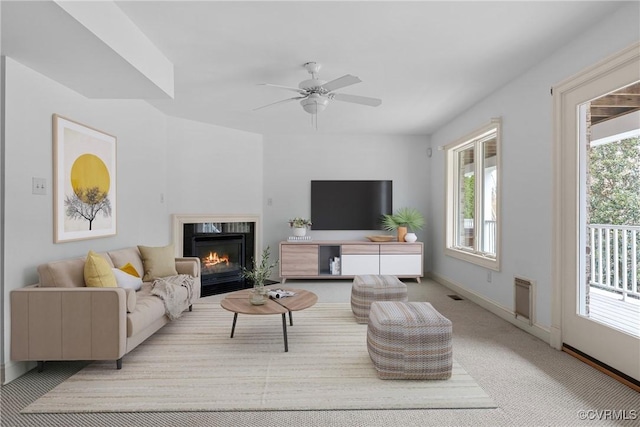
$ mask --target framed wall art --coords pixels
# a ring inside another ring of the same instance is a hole
[[[116,186],[116,137],[55,114],[53,118],[54,174],[54,243],[111,236],[116,234],[117,207],[116,202],[117,195]]]

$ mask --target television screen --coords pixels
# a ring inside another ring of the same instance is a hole
[[[381,228],[381,215],[392,214],[392,180],[377,180],[359,181],[351,180],[349,181],[311,181],[311,215],[312,229],[317,230],[376,230]]]

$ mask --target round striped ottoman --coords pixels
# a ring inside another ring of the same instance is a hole
[[[351,296],[351,307],[356,319],[357,323],[368,323],[370,304],[375,301],[407,301],[407,286],[396,277],[389,275],[356,275],[353,280]]]
[[[438,380],[451,378],[452,369],[452,322],[437,311],[428,302],[406,302],[384,301],[372,303],[367,330],[367,349],[380,379],[429,379]]]

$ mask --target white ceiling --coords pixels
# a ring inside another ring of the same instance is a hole
[[[611,1],[461,2],[412,1],[408,2],[335,1],[233,2],[205,1],[116,1],[117,5],[175,66],[175,99],[149,99],[150,103],[169,115],[262,134],[351,133],[428,134],[496,89],[506,84],[622,5]],[[295,101],[255,111],[257,107],[294,96],[294,92],[257,84],[270,83],[295,87],[309,76],[301,65],[309,61],[321,62],[320,79],[331,80],[348,73],[360,77],[363,82],[338,91],[342,93],[382,98],[382,106],[372,107],[334,101],[318,117],[318,131],[311,126],[311,116]],[[2,34],[3,51],[46,75],[52,59],[42,60],[22,46],[27,37],[26,30],[34,23],[16,22],[15,15],[3,7],[2,20],[14,24]],[[74,32],[67,32],[67,43],[73,45]]]

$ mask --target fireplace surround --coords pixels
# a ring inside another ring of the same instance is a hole
[[[194,256],[199,258],[201,263],[201,279],[203,296],[217,294],[250,287],[240,276],[242,267],[251,269],[260,247],[259,241],[259,217],[251,215],[173,215],[173,231],[176,250],[176,256]]]

